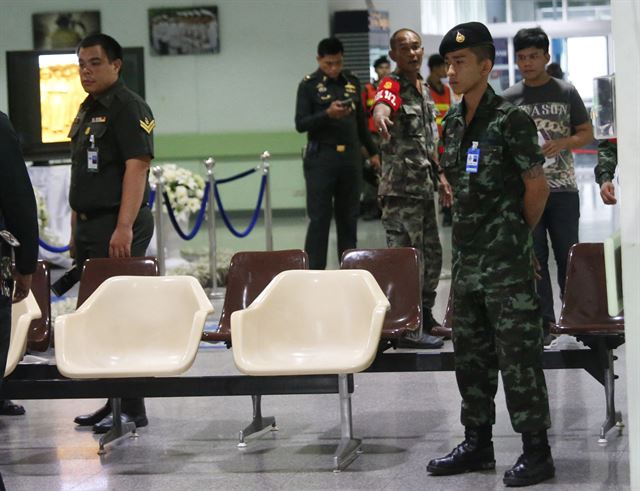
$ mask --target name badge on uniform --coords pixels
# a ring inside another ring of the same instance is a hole
[[[477,140],[472,142],[472,147],[467,151],[466,170],[467,173],[478,173],[478,167],[480,156],[480,149],[478,148],[478,144]]]
[[[87,171],[90,172],[97,173],[99,170],[99,149],[95,145],[95,136],[91,134],[90,139],[90,146],[87,150]]]

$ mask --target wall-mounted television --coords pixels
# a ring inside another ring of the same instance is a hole
[[[8,104],[9,116],[20,140],[25,159],[36,161],[45,161],[69,157],[70,148],[67,136],[73,119],[86,95],[80,83],[77,59],[74,49],[47,51],[11,51],[6,53]],[[144,98],[145,94],[144,59],[143,47],[123,48],[123,66],[120,76],[129,88]]]

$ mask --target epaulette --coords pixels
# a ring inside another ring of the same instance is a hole
[[[308,82],[314,78],[315,72],[307,75],[303,78],[303,82]]]

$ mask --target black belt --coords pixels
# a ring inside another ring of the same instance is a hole
[[[80,221],[87,221],[101,217],[109,215],[117,215],[119,212],[119,207],[117,208],[105,209],[101,210],[97,210],[89,212],[77,212],[77,216]],[[145,204],[140,208],[142,209],[148,206]]]
[[[340,153],[344,153],[350,145],[346,144],[338,144],[332,143],[318,142],[318,145],[322,147],[329,148],[336,152]]]

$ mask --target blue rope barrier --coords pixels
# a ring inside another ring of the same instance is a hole
[[[258,169],[254,168],[247,171],[245,171],[234,176],[222,179],[216,179],[216,184],[223,184],[242,178],[247,176],[257,171],[257,170]]]
[[[172,208],[169,199],[167,192],[163,192],[163,195],[165,203],[170,220],[177,234],[184,240],[190,240],[194,238],[198,232],[204,220],[206,207],[209,195],[209,183],[206,183],[202,203],[200,209],[196,218],[196,222],[192,230],[189,234],[185,234],[177,222]]]
[[[265,190],[268,176],[264,175],[262,177],[257,204],[249,225],[242,233],[236,230],[231,223],[223,207],[220,197],[217,185],[218,180],[214,188],[214,194],[220,214],[226,226],[233,235],[239,238],[244,238],[250,233],[256,224],[258,219]]]
[[[70,250],[70,246],[68,245],[59,247],[50,245],[48,244],[40,238],[39,239],[39,245],[44,249],[49,252],[56,253],[62,253],[66,252]]]
[[[148,207],[151,209],[149,210],[153,210],[154,202],[155,204],[156,189],[152,189],[150,192],[148,204]]]

